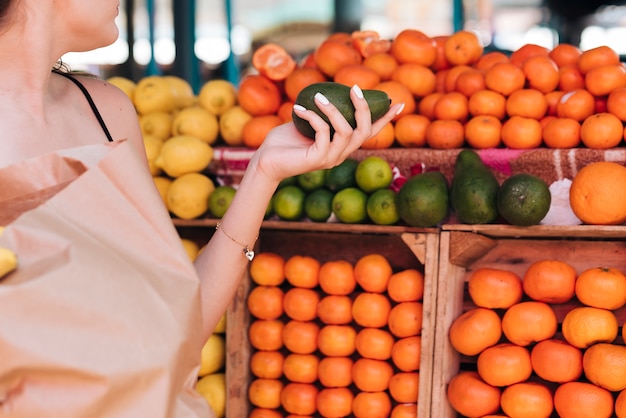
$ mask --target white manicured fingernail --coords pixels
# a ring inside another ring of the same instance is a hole
[[[318,92],[318,93],[315,94],[315,99],[319,102],[324,105],[328,105],[330,103],[328,99],[322,94]]]
[[[355,93],[356,94],[358,98],[362,99],[364,97],[363,93],[361,89],[358,85],[354,84],[352,88]]]
[[[402,103],[396,112],[396,115],[399,115],[404,110],[405,106],[405,105],[406,104]]]
[[[307,110],[306,109],[304,106],[298,104],[294,104],[293,107],[294,110],[302,112]]]

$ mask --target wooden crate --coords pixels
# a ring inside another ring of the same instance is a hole
[[[530,264],[543,259],[554,259],[564,261],[580,272],[588,268],[601,266],[614,267],[626,272],[626,228],[622,226],[608,227],[586,226],[569,227],[537,226],[523,228],[499,225],[445,225],[440,235],[439,270],[437,292],[434,358],[431,416],[441,418],[458,417],[446,399],[447,382],[461,369],[474,369],[475,358],[463,357],[456,352],[449,342],[448,331],[452,322],[458,315],[474,306],[468,296],[466,286],[469,275],[478,268],[485,267],[504,269],[514,272],[522,277]],[[578,303],[574,299],[571,303],[553,307],[560,322],[566,312]],[[626,309],[616,311],[620,325],[626,321]]]

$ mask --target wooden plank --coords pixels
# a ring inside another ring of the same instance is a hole
[[[543,238],[626,238],[626,226],[622,225],[612,226],[582,225],[570,226],[541,225],[537,225],[525,227],[521,227],[510,225],[495,224],[483,225],[447,224],[442,226],[442,230],[478,233],[490,237]]]

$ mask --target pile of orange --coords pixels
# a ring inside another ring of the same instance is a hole
[[[291,118],[291,107],[299,91],[314,82],[333,81],[351,86],[357,84],[363,89],[377,89],[388,93],[393,103],[405,102],[404,111],[374,138],[366,143],[362,148],[415,147],[429,147],[439,149],[470,147],[479,149],[497,147],[524,149],[541,147],[570,148],[581,146],[597,149],[606,149],[622,145],[626,118],[626,69],[616,51],[607,46],[584,50],[569,44],[559,44],[552,49],[533,44],[526,44],[509,54],[497,51],[486,52],[481,41],[473,31],[461,30],[448,35],[430,36],[416,29],[404,29],[392,39],[384,39],[376,32],[371,30],[331,34],[300,62],[296,62],[285,49],[275,44],[262,45],[253,55],[252,64],[257,72],[244,78],[238,94],[238,101],[254,118],[249,123],[259,134],[248,145],[255,146],[262,141],[266,128]]]
[[[343,416],[370,417],[374,416],[415,417],[417,413],[421,343],[422,303],[424,288],[423,272],[413,269],[394,270],[387,258],[377,253],[364,255],[354,263],[341,259],[322,262],[308,255],[296,255],[286,258],[274,252],[260,252],[252,261],[249,271],[253,286],[247,298],[247,306],[252,317],[248,332],[253,352],[250,363],[253,379],[249,387],[248,397],[253,409],[249,417],[279,417],[284,415],[335,417]]]
[[[623,372],[626,361],[623,325],[626,302],[626,274],[614,268],[606,267],[591,268],[578,272],[569,264],[560,260],[548,259],[532,263],[526,269],[522,277],[510,271],[493,268],[479,268],[469,273],[467,284],[472,306],[453,321],[449,330],[449,342],[455,350],[473,360],[473,367],[464,368],[448,382],[447,395],[451,406],[462,416],[487,416],[492,413],[515,417],[551,417],[556,413],[561,417],[626,417],[626,376]]]

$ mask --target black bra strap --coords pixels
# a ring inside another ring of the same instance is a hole
[[[102,117],[97,108],[93,99],[87,90],[82,83],[81,83],[69,73],[61,71],[54,71],[55,73],[63,76],[72,81],[82,91],[88,102],[92,110],[104,132],[109,142],[113,142],[113,139]]]

